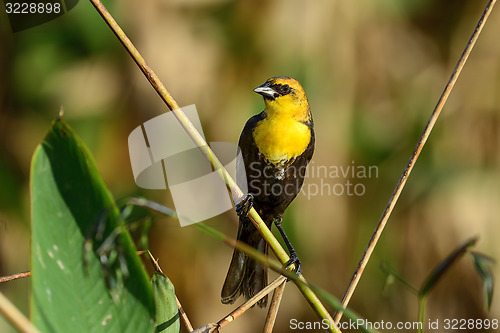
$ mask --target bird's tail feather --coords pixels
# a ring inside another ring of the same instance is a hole
[[[250,299],[267,285],[267,267],[263,267],[257,262],[235,248],[221,294],[221,301],[225,304],[233,304],[239,296],[243,293],[246,299]],[[257,249],[261,252],[267,255],[267,244],[250,221],[246,218],[240,218],[238,233],[237,239]],[[267,304],[267,295],[256,304],[260,307],[265,307]]]

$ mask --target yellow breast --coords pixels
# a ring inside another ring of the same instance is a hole
[[[297,157],[303,153],[309,144],[311,137],[311,132],[307,125],[288,117],[268,117],[258,123],[254,130],[253,135],[256,144],[259,150],[269,162],[278,165]]]

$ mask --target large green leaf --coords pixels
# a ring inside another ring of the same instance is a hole
[[[155,311],[151,288],[148,277],[138,257],[130,236],[123,226],[117,207],[99,175],[89,152],[83,143],[60,117],[53,124],[44,141],[37,148],[33,157],[31,171],[32,221],[32,278],[31,312],[34,325],[44,332],[153,332]]]

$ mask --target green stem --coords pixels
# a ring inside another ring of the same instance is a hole
[[[425,315],[427,296],[425,295],[419,295],[418,304],[418,322],[420,323],[420,327],[418,328],[417,333],[423,333],[424,331],[424,327]]]
[[[173,113],[176,118],[187,133],[210,162],[214,168],[225,182],[233,195],[236,199],[243,198],[243,193],[210,148],[204,139],[197,130],[157,76],[149,66],[139,52],[104,6],[100,0],[91,0],[90,1],[134,60],[158,94]],[[266,241],[281,263],[285,264],[289,259],[288,255],[263,221],[254,208],[249,211],[249,218]],[[323,319],[333,321],[331,316],[318,298],[310,288],[307,286],[299,286],[299,289],[318,316]],[[330,332],[339,332],[335,329],[331,329]],[[301,280],[305,282],[305,278],[301,277]]]

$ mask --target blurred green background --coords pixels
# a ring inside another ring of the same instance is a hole
[[[487,1],[444,0],[298,1],[157,0],[153,1],[122,1],[106,5],[180,105],[196,105],[208,141],[236,142],[247,118],[263,109],[262,99],[251,90],[273,75],[288,75],[300,80],[308,95],[315,120],[316,143],[313,166],[342,167],[377,167],[370,177],[309,177],[305,185],[311,192],[313,184],[324,190],[316,195],[300,195],[286,212],[284,225],[301,258],[306,279],[340,298],[404,167],[448,79],[485,6]],[[30,231],[29,172],[31,155],[64,104],[66,120],[90,147],[103,178],[117,199],[140,195],[172,207],[171,192],[141,190],[135,185],[128,155],[127,139],[130,132],[144,122],[168,110],[88,1],[82,1],[68,14],[38,27],[12,34],[5,14],[1,14],[0,81],[0,276],[30,270]],[[500,42],[500,8],[495,8],[411,176],[349,306],[370,321],[416,321],[417,298],[398,283],[387,289],[379,263],[386,261],[418,287],[435,264],[466,239],[479,235],[477,250],[496,258],[500,252],[500,170]],[[233,250],[191,226],[182,228],[172,219],[156,218],[150,233],[150,248],[173,283],[180,299],[195,328],[218,320],[233,308],[219,303],[220,291]],[[452,268],[429,297],[427,317],[432,320],[448,318],[500,318],[500,298],[495,295],[490,313],[485,311],[481,284],[468,257]],[[277,320],[275,332],[288,332],[290,318],[311,322],[317,318],[294,286],[288,284]],[[254,308],[223,331],[244,333],[261,331],[266,312]],[[23,312],[28,313],[29,279],[1,284],[0,288]],[[236,215],[229,212],[206,222],[231,236],[236,235]],[[360,195],[327,193],[328,187],[349,181],[365,191]],[[0,332],[10,332],[10,326],[0,317]]]

